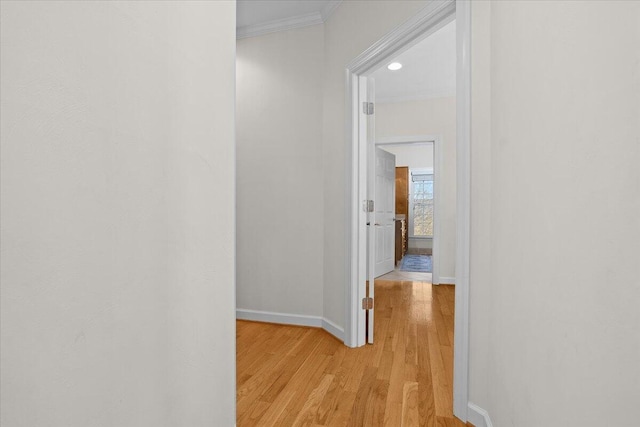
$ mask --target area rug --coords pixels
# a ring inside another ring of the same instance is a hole
[[[403,271],[416,272],[432,272],[432,256],[426,255],[412,255],[406,254],[402,259],[399,270]]]

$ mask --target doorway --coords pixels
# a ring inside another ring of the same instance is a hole
[[[368,169],[367,165],[371,155],[368,149],[367,126],[360,111],[369,112],[370,92],[366,80],[367,74],[430,35],[455,19],[457,24],[456,35],[456,132],[456,237],[455,304],[454,401],[454,414],[463,421],[467,420],[468,400],[468,320],[469,268],[470,175],[470,8],[467,1],[445,1],[431,3],[413,18],[383,38],[350,63],[347,67],[347,103],[350,107],[347,119],[349,136],[352,142],[352,154],[349,168],[351,180],[350,220],[348,224],[351,268],[350,280],[346,290],[346,307],[345,344],[351,347],[365,345],[367,325],[371,331],[372,316],[367,316],[367,312],[372,311],[373,301],[368,301],[373,289],[368,289],[367,284],[374,282],[367,274],[367,262],[371,261],[367,251],[367,224],[368,214],[373,207],[367,194]]]
[[[376,146],[388,151],[396,156],[396,213],[397,229],[400,234],[399,241],[401,248],[396,247],[396,266],[391,272],[375,278],[386,280],[412,280],[428,282],[436,285],[440,284],[440,249],[441,233],[440,228],[443,211],[441,201],[444,186],[441,174],[444,168],[443,139],[442,135],[418,135],[416,136],[404,136],[382,137],[376,139]],[[448,256],[453,259],[456,255],[452,253]],[[449,119],[455,122],[455,114]],[[454,236],[445,236],[451,240]]]

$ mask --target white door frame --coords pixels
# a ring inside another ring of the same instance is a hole
[[[456,49],[457,61],[456,173],[457,213],[455,310],[454,343],[454,359],[453,410],[456,417],[466,422],[468,410],[469,295],[470,215],[470,97],[471,90],[470,45],[471,20],[469,0],[438,0],[430,3],[413,17],[377,42],[346,66],[346,139],[351,141],[351,156],[347,160],[347,176],[351,184],[347,205],[346,244],[350,255],[348,276],[345,288],[346,305],[345,344],[351,347],[364,346],[364,311],[360,306],[362,297],[359,284],[366,281],[366,214],[362,207],[362,201],[366,199],[367,167],[367,149],[358,144],[358,124],[359,100],[358,75],[365,75],[455,19],[457,35]]]
[[[416,135],[412,136],[404,136],[382,137],[376,139],[375,145],[383,147],[387,146],[426,145],[433,145],[434,149],[433,163],[434,183],[434,200],[432,248],[432,284],[436,285],[440,284],[440,247],[441,225],[442,212],[441,199],[443,168],[444,162],[443,158],[442,139],[441,135]],[[407,228],[410,223],[407,222]]]

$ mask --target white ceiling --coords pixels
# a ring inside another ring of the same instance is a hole
[[[323,23],[342,0],[237,0],[237,8],[236,27],[239,38],[265,34],[276,31]]]
[[[456,32],[455,21],[453,21],[389,62],[400,62],[404,67],[398,71],[391,71],[387,69],[388,62],[371,74],[375,80],[376,102],[392,102],[450,96],[454,96],[456,87]]]
[[[386,67],[388,63],[371,74],[376,79],[376,101],[381,102],[390,102],[450,96],[455,96],[456,70],[456,35],[455,21],[440,29],[390,62],[399,62],[403,64],[402,70],[391,72]],[[343,0],[237,0],[237,32],[238,38],[257,36],[283,30],[318,24],[324,22]]]

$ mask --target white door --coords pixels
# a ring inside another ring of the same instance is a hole
[[[375,153],[374,209],[375,257],[374,269],[376,278],[393,270],[395,265],[395,155],[388,152],[376,146]]]

